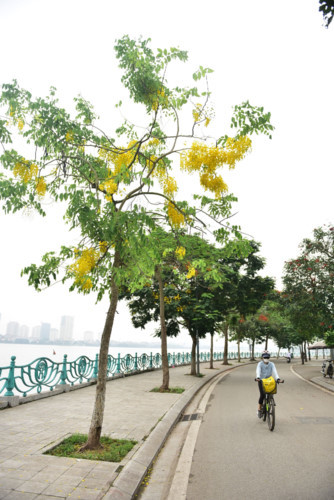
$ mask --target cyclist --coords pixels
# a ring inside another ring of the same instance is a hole
[[[258,403],[258,408],[257,415],[260,419],[262,416],[262,406],[265,395],[262,383],[262,380],[271,376],[275,379],[276,382],[279,382],[280,380],[274,363],[270,361],[270,353],[265,350],[262,354],[262,360],[258,364],[256,370],[256,379],[258,383],[260,393],[260,397]]]

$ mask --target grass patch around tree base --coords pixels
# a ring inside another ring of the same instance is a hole
[[[67,457],[111,462],[120,462],[134,446],[138,442],[134,441],[115,439],[105,436],[101,437],[100,441],[102,446],[102,448],[95,450],[86,450],[82,452],[79,451],[82,446],[87,442],[87,435],[83,434],[74,434],[64,440],[54,448],[44,453],[44,454],[63,457]]]
[[[154,387],[150,392],[170,393],[174,393],[179,394],[184,392],[185,390],[184,388],[176,387],[171,387],[167,390],[162,390],[158,387]]]

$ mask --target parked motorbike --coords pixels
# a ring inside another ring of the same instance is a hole
[[[323,377],[329,376],[329,378],[332,378],[334,369],[333,366],[333,360],[324,360],[322,364],[321,372],[323,375]],[[328,362],[328,366],[327,364]]]

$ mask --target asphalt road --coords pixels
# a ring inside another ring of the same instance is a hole
[[[288,363],[280,362],[276,364],[280,377],[285,379],[285,384],[279,386],[276,401],[276,426],[273,432],[269,431],[267,423],[257,418],[258,385],[254,382],[255,374],[255,365],[248,365],[233,371],[217,383],[211,395],[200,427],[193,457],[186,498],[190,500],[223,500],[245,499],[251,500],[263,497],[272,500],[292,499],[315,500],[334,500],[334,396],[306,383],[291,372]]]

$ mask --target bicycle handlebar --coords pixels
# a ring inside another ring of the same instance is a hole
[[[279,384],[280,383],[284,383],[284,379],[278,379],[275,381]],[[255,378],[254,381],[257,382],[261,381],[261,379],[259,378]]]

